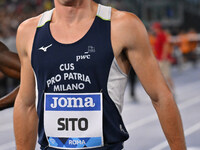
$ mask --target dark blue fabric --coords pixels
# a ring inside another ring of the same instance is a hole
[[[34,71],[37,78],[38,90],[38,102],[37,111],[39,118],[39,126],[38,130],[39,138],[39,143],[44,147],[48,146],[44,130],[43,118],[44,100],[44,93],[54,93],[53,86],[48,87],[46,83],[50,78],[55,76],[61,73],[59,69],[60,64],[74,63],[75,67],[75,70],[65,72],[77,72],[90,76],[91,84],[84,82],[86,89],[80,90],[67,91],[66,93],[90,93],[103,92],[103,128],[104,144],[108,146],[111,145],[119,145],[115,143],[121,143],[129,138],[128,134],[124,126],[121,116],[118,111],[114,103],[108,95],[107,86],[108,77],[111,65],[114,58],[113,52],[111,44],[110,25],[110,21],[105,21],[98,17],[96,17],[93,24],[90,29],[84,37],[78,41],[74,43],[70,44],[62,44],[54,40],[50,33],[50,22],[47,22],[43,27],[37,28],[32,51],[32,60],[31,60]],[[87,51],[89,45],[95,48],[95,52],[89,54],[91,55],[90,59],[80,60],[76,63],[76,56],[85,54],[83,53]],[[68,80],[66,81],[62,80],[58,83],[65,85],[74,83],[78,83],[81,81]],[[49,45],[52,44],[52,46],[48,48],[46,52],[39,50],[40,47]],[[117,148],[109,148],[109,150],[118,150]],[[120,130],[121,127],[124,130]],[[119,150],[122,149],[119,146]],[[97,150],[101,150],[100,148]]]

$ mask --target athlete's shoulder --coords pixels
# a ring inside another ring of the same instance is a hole
[[[112,11],[111,24],[112,35],[113,39],[117,41],[121,41],[123,47],[130,48],[137,46],[139,42],[143,40],[148,38],[148,35],[145,27],[141,20],[134,14],[129,12],[116,10],[117,9],[113,9]]]
[[[112,15],[111,22],[112,20],[114,27],[115,25],[123,30],[123,29],[128,30],[138,30],[138,28],[143,28],[144,26],[141,20],[133,13],[125,11],[121,11],[113,8],[112,11]]]
[[[112,8],[112,19],[120,19],[121,21],[121,19],[125,21],[125,20],[129,19],[134,20],[139,20],[137,16],[133,13],[126,11],[116,10],[118,9]]]
[[[18,53],[23,52],[21,53],[27,54],[28,50],[30,54],[30,50],[32,46],[36,30],[37,26],[38,23],[41,16],[41,15],[38,16],[34,17],[26,20],[19,25],[17,32],[16,40],[16,44],[18,52]]]
[[[31,33],[33,29],[34,31],[37,27],[37,25],[41,16],[42,15],[38,15],[38,16],[30,18],[24,21],[20,24],[18,28],[18,32],[23,33],[29,32],[30,35],[30,31]]]

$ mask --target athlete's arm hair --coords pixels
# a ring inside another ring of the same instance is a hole
[[[4,97],[2,98],[0,98],[0,110],[3,110],[14,106],[15,99],[17,95],[19,88],[19,86],[17,87],[10,93]]]
[[[166,82],[160,70],[157,62],[152,52],[147,32],[142,22],[134,15],[130,13],[123,13],[117,23],[118,28],[112,31],[113,36],[117,38],[116,41],[121,41],[122,49],[121,53],[124,51],[130,63],[134,69],[137,75],[145,90],[151,98],[153,105],[156,110],[163,130],[170,146],[171,150],[186,150],[186,147],[182,123],[179,111],[175,102],[172,94],[166,83]],[[117,35],[114,31],[119,33]]]
[[[36,21],[32,21],[34,20],[32,19],[22,23],[19,27],[17,32],[16,43],[19,56],[21,64],[21,71],[20,86],[18,94],[15,102],[14,109],[14,129],[16,144],[16,148],[20,150],[34,150],[35,148],[37,136],[37,132],[38,118],[35,106],[35,80],[31,64],[29,53],[30,48],[32,44],[33,38],[35,34],[35,30],[37,25]]]

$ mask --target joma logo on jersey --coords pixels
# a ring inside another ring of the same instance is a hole
[[[101,110],[102,94],[100,93],[91,93],[93,94],[87,93],[82,94],[74,93],[67,93],[69,94],[63,93],[45,93],[45,110],[48,111],[97,111]]]
[[[87,60],[85,59],[89,60],[90,58],[90,54],[86,55],[80,55],[76,56],[76,61],[78,62],[80,60]]]
[[[68,98],[62,97],[60,98],[56,97],[52,97],[53,101],[50,106],[54,109],[58,107],[63,108],[82,108],[87,107],[85,108],[91,107],[95,107],[95,102],[94,104],[93,98],[89,97],[84,98],[84,99],[80,97],[77,98],[73,97],[66,97]]]

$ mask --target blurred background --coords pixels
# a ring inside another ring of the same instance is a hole
[[[200,14],[200,0],[94,0],[97,2],[122,10],[131,12],[137,15],[143,22],[147,29],[152,49],[160,65],[162,72],[165,77],[167,82],[173,93],[181,113],[184,125],[184,129],[186,136],[187,145],[189,150],[200,150],[200,66],[200,42]],[[144,91],[133,70],[130,73],[130,79],[126,89],[125,96],[124,109],[122,114],[125,123],[130,134],[130,139],[126,142],[125,147],[128,150],[165,150],[169,149],[161,129],[155,112],[152,106],[149,98]],[[16,52],[15,39],[17,29],[20,23],[26,19],[37,15],[54,7],[52,0],[0,0],[0,41],[6,44],[11,51]],[[0,149],[14,149],[14,140],[12,124],[12,108],[0,112],[1,117],[0,122]],[[19,81],[0,75],[0,97],[4,96],[19,84]]]

